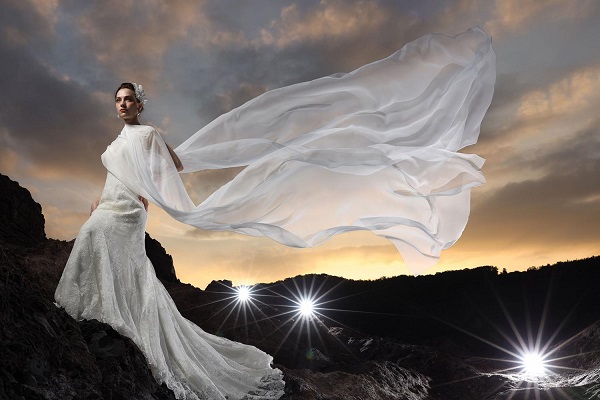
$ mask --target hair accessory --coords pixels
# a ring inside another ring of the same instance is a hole
[[[145,104],[147,102],[147,98],[143,89],[142,85],[136,83],[132,83],[133,86],[135,90],[134,89],[137,100],[143,104]]]

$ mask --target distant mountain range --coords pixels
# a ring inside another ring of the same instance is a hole
[[[249,301],[238,300],[238,289],[228,281],[212,282],[204,291],[177,280],[172,260],[159,243],[148,236],[145,246],[159,276],[183,315],[208,332],[255,345],[273,355],[286,377],[286,399],[426,399],[439,400],[528,399],[593,399],[600,394],[600,256],[508,273],[489,266],[416,277],[403,276],[369,281],[356,281],[324,275],[305,275],[249,288]],[[76,322],[53,304],[53,293],[73,243],[45,238],[42,210],[26,189],[0,174],[0,399],[174,399],[172,392],[154,381],[142,354],[130,340],[119,335],[107,325],[94,321]],[[523,347],[536,347],[548,354],[548,375],[522,374],[523,367],[516,362]],[[313,315],[300,315],[300,303],[313,299]]]

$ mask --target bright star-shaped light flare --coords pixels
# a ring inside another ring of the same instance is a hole
[[[250,300],[251,298],[251,292],[249,287],[245,286],[241,286],[236,289],[237,294],[237,298],[239,302],[246,302]]]
[[[302,299],[299,304],[299,310],[301,315],[306,318],[310,317],[314,315],[314,308],[315,306],[313,301],[309,299]]]
[[[534,377],[539,377],[544,375],[547,373],[546,364],[543,356],[536,352],[528,352],[523,355],[521,360],[523,369],[523,373],[527,376]]]

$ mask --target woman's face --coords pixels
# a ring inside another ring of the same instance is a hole
[[[126,88],[122,88],[116,93],[115,102],[116,109],[119,117],[123,119],[127,123],[131,123],[137,120],[137,115],[141,110],[141,104],[137,102],[134,91]]]

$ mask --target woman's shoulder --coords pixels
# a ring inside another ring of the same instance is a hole
[[[159,131],[154,127],[150,125],[126,125],[127,129],[127,131],[131,132],[137,135],[141,135],[146,137],[153,136],[160,136]]]
[[[126,133],[126,137],[135,142],[140,142],[144,144],[144,146],[151,146],[155,143],[162,145],[164,144],[164,140],[161,135],[159,130],[155,127],[151,125],[126,125],[129,129],[124,129],[129,133]]]
[[[136,132],[157,132],[157,130],[154,126],[150,125],[146,125],[140,124],[138,125],[126,125],[128,128]]]

